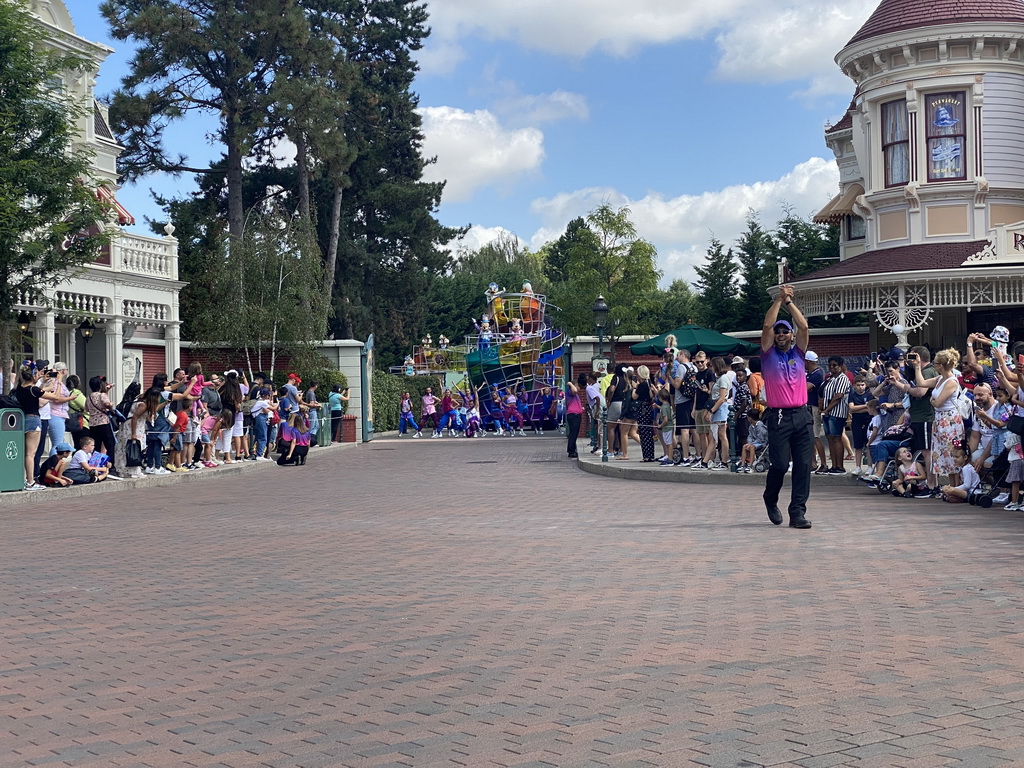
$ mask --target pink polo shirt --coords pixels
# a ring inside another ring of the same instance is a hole
[[[808,396],[804,360],[804,352],[794,345],[785,353],[779,352],[774,345],[769,350],[761,352],[760,357],[765,388],[766,403],[768,408],[793,408],[807,406]]]

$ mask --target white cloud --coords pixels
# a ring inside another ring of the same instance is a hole
[[[522,247],[526,247],[527,243],[512,232],[500,226],[487,227],[472,225],[463,237],[452,241],[446,247],[451,251],[457,253],[461,250],[475,251],[488,243],[498,240],[516,240]]]
[[[733,20],[716,38],[721,54],[717,69],[719,76],[732,80],[764,82],[777,82],[831,74],[829,82],[842,84],[842,92],[852,92],[852,85],[839,73],[832,59],[870,14],[877,0],[857,0],[842,3],[813,1],[793,4],[776,2],[764,2]]]
[[[502,0],[430,0],[430,23],[433,31],[419,60],[425,73],[449,74],[462,58],[461,41],[471,37],[515,42],[522,47],[579,59],[596,51],[625,57],[646,46],[699,39],[714,32],[721,54],[717,69],[720,76],[732,80],[762,82],[811,79],[835,71],[832,58],[876,7],[878,0],[719,0],[715,3],[672,0],[634,0],[625,6],[620,0],[518,0],[513,4]]]
[[[437,162],[426,167],[424,181],[448,181],[443,195],[446,202],[460,202],[470,199],[477,189],[486,186],[509,184],[523,176],[538,171],[544,158],[543,133],[535,128],[508,129],[502,126],[494,114],[485,110],[469,112],[450,107],[429,107],[419,110],[423,118],[424,156],[437,156]]]
[[[585,215],[596,206],[605,203],[617,207],[625,205],[631,209],[631,218],[640,236],[654,243],[659,252],[659,266],[665,272],[663,282],[667,284],[678,277],[691,282],[695,279],[693,267],[702,261],[711,235],[731,246],[745,227],[747,212],[752,210],[758,213],[763,226],[770,227],[784,215],[787,207],[800,216],[811,215],[825,205],[838,188],[839,176],[835,162],[819,158],[810,158],[779,179],[733,186],[700,194],[668,198],[654,192],[634,201],[612,188],[587,188],[532,202],[532,211],[541,218],[541,226],[530,239],[530,246],[535,249],[559,236],[572,218]]]
[[[589,109],[586,98],[581,94],[556,89],[553,93],[532,95],[513,92],[496,103],[494,109],[511,123],[519,125],[536,125],[540,123],[572,119],[585,120],[589,118]]]

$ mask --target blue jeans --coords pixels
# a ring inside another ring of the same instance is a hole
[[[407,429],[406,424],[411,424],[413,429],[418,432],[420,428],[417,424],[411,412],[407,413],[400,413],[400,419],[399,430],[400,434],[405,434]]]
[[[267,443],[268,432],[267,431],[267,414],[260,412],[254,419],[254,430],[256,443],[255,454],[258,457],[264,456]]]
[[[48,456],[52,456],[56,455],[55,447],[57,443],[65,441],[65,434],[66,418],[58,416],[51,415],[48,424],[48,434],[51,446]]]
[[[146,467],[153,469],[161,467],[162,463],[162,453],[163,443],[157,438],[151,435],[147,437],[145,463]]]

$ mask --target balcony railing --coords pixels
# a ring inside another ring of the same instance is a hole
[[[102,259],[97,262],[97,266],[108,266],[113,271],[173,280],[178,280],[177,241],[171,237],[161,238],[144,236],[122,232],[115,235],[111,240],[109,264],[104,264]]]

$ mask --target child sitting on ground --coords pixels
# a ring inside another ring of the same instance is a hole
[[[747,442],[742,446],[740,472],[750,473],[759,453],[764,449],[768,441],[767,429],[761,418],[761,412],[751,406],[746,415],[748,427]]]
[[[74,483],[71,479],[64,476],[64,472],[70,465],[70,459],[72,452],[72,446],[65,442],[58,442],[55,447],[56,454],[48,458],[40,468],[40,479],[43,485],[50,487],[69,487]]]
[[[971,492],[977,488],[981,482],[979,475],[969,460],[969,455],[965,447],[957,445],[952,450],[954,461],[961,475],[962,480],[960,485],[956,486],[950,485],[942,486],[941,491],[943,500],[952,503],[961,503],[966,502]]]
[[[282,466],[288,464],[305,465],[310,443],[310,428],[309,423],[301,413],[294,413],[282,427],[281,439],[288,445],[287,449],[283,451],[277,463]]]
[[[919,461],[915,461],[909,447],[901,447],[897,450],[896,457],[898,463],[897,470],[897,475],[893,482],[892,496],[912,498],[923,490],[927,475],[924,465]]]
[[[64,472],[64,476],[72,481],[74,485],[98,482],[106,479],[109,471],[107,467],[96,467],[90,465],[90,461],[93,457],[95,448],[95,441],[90,437],[83,437],[80,443],[80,450],[74,453],[69,466]]]

